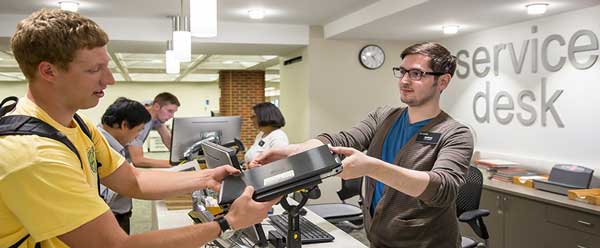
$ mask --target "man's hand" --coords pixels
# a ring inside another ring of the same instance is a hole
[[[312,139],[303,143],[297,144],[293,144],[282,147],[274,148],[266,150],[260,154],[252,161],[248,165],[249,168],[259,167],[261,166],[280,159],[286,158],[295,154],[317,147],[323,145],[323,143],[316,139]]]
[[[250,168],[260,167],[261,166],[277,160],[282,159],[297,153],[299,148],[299,144],[292,144],[286,146],[275,148],[268,149],[259,154],[256,158],[249,163],[248,166]]]
[[[336,176],[338,176],[345,180],[350,179],[366,176],[373,170],[372,166],[376,164],[376,159],[365,154],[353,148],[339,147],[331,147],[330,150],[337,154],[345,156],[342,162],[343,169],[341,173]]]
[[[204,169],[199,172],[204,183],[204,188],[209,188],[215,192],[219,192],[221,183],[224,178],[229,175],[234,174],[240,173],[240,171],[229,165],[224,165],[211,169]]]
[[[255,224],[262,222],[262,220],[266,218],[268,213],[272,206],[278,202],[282,198],[279,197],[270,201],[264,202],[257,202],[252,199],[254,191],[253,187],[247,186],[241,196],[234,201],[225,217],[232,229],[237,230],[248,227]]]

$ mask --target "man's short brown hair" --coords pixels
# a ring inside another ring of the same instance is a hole
[[[20,68],[29,81],[35,78],[37,67],[41,61],[46,61],[57,66],[64,71],[68,70],[68,64],[73,61],[76,51],[80,49],[91,49],[104,46],[109,42],[108,35],[93,21],[74,12],[57,9],[42,9],[31,14],[30,16],[18,23],[16,31],[11,40],[11,48]]]
[[[172,94],[168,92],[164,92],[159,94],[154,98],[153,104],[156,103],[158,103],[161,107],[168,104],[174,104],[179,107],[180,105],[180,103],[177,97]]]
[[[432,59],[430,61],[430,66],[433,72],[438,72],[447,73],[453,76],[456,68],[456,57],[452,55],[445,47],[438,43],[432,42],[425,42],[423,43],[415,44],[405,49],[401,54],[402,60],[406,56],[414,54],[418,54],[426,56]]]

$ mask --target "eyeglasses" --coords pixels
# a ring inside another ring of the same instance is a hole
[[[412,69],[408,70],[404,68],[400,67],[393,67],[393,73],[396,78],[402,79],[407,72],[408,72],[408,76],[410,80],[412,80],[416,81],[421,80],[423,76],[427,75],[440,76],[445,74],[447,73],[441,72],[426,72],[416,69]]]

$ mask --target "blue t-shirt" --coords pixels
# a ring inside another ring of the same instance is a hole
[[[404,111],[394,124],[392,128],[389,131],[384,141],[382,149],[381,160],[393,164],[396,156],[402,147],[424,126],[432,120],[430,119],[420,121],[413,124],[409,123],[408,111]],[[382,182],[376,181],[374,194],[371,205],[371,214],[373,215],[376,207],[382,196],[384,188],[384,184]]]

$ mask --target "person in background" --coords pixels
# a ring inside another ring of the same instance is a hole
[[[253,114],[251,118],[254,127],[258,129],[259,131],[253,144],[245,153],[245,161],[248,162],[252,161],[255,157],[267,149],[289,145],[288,137],[285,132],[281,129],[285,124],[285,120],[279,108],[270,102],[263,102],[265,103],[260,103],[253,106]]]
[[[135,138],[144,127],[145,124],[151,120],[151,115],[142,104],[136,101],[128,99],[124,97],[120,97],[106,109],[101,119],[101,123],[97,126],[111,147],[131,162],[131,159],[125,146]],[[111,190],[104,185],[100,185],[100,189],[101,195],[110,207],[121,228],[128,234],[130,233],[130,218],[132,214],[132,198],[117,193]]]
[[[132,162],[134,166],[146,168],[167,168],[171,166],[168,160],[145,158],[143,151],[143,145],[151,130],[156,130],[159,134],[164,145],[170,150],[171,148],[171,134],[165,123],[171,119],[172,119],[180,104],[179,100],[172,93],[164,92],[157,95],[150,106],[146,107],[152,118],[149,122],[147,122],[142,130],[135,139],[126,146]]]
[[[35,12],[18,23],[10,42],[13,54],[28,82],[25,96],[20,98],[14,110],[8,115],[24,115],[34,117],[57,129],[73,144],[75,152],[59,141],[35,135],[8,135],[0,137],[0,221],[0,247],[83,248],[124,247],[132,248],[199,247],[219,237],[227,236],[234,230],[251,226],[262,221],[270,209],[279,199],[267,202],[252,201],[253,187],[247,187],[242,195],[236,199],[225,216],[205,223],[132,235],[127,235],[119,226],[109,207],[99,196],[98,181],[114,191],[129,197],[149,200],[160,199],[208,188],[218,192],[223,178],[239,171],[227,165],[195,172],[174,172],[138,169],[130,166],[126,159],[111,147],[95,125],[86,116],[81,116],[82,122],[74,120],[77,110],[94,108],[103,96],[107,87],[116,83],[109,67],[110,57],[107,50],[108,36],[95,22],[77,13],[58,9],[44,9]],[[89,136],[84,132],[83,125],[89,130]]]
[[[473,151],[473,137],[468,127],[453,119],[440,108],[440,95],[448,86],[456,68],[456,58],[444,47],[438,43],[426,42],[413,45],[405,49],[401,55],[402,61],[399,67],[393,67],[394,76],[398,78],[400,100],[408,106],[396,108],[388,106],[378,108],[370,113],[365,119],[347,131],[331,134],[325,133],[303,143],[265,151],[250,163],[250,167],[258,166],[325,144],[333,145],[332,151],[345,157],[342,162],[343,170],[339,175],[342,179],[365,178],[365,194],[363,208],[366,233],[372,247],[416,248],[461,247],[461,240],[456,213],[456,199],[459,189],[465,182],[465,177]]]

